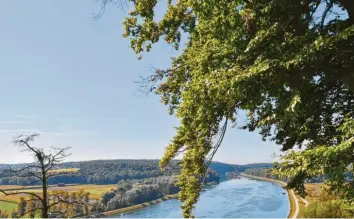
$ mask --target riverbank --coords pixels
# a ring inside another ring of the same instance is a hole
[[[287,193],[289,201],[289,212],[287,218],[297,218],[297,216],[299,212],[299,206],[298,201],[293,190],[287,190]],[[241,176],[248,177],[246,178],[256,179],[264,181],[272,182],[280,184],[283,187],[287,186],[285,185],[287,184],[281,181],[268,178],[261,177],[249,175],[247,174],[241,173]]]
[[[139,209],[142,208],[159,203],[163,201],[165,201],[171,199],[175,199],[177,198],[177,194],[173,194],[175,195],[168,195],[162,198],[155,200],[139,204],[127,207],[114,210],[101,213],[105,216],[109,216],[126,212],[133,210]]]

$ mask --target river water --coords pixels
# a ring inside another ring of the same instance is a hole
[[[208,189],[202,193],[194,211],[195,216],[199,218],[286,218],[289,210],[289,205],[288,198],[284,189],[279,184],[264,181],[260,181],[246,178],[224,181],[212,188]],[[110,216],[111,217],[134,218],[180,218],[181,216],[180,202],[176,199],[172,199],[140,209],[116,215]]]

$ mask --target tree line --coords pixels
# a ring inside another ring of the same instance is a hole
[[[77,172],[59,174],[48,179],[48,184],[51,185],[60,183],[71,184],[115,184],[122,180],[126,180],[143,179],[155,177],[178,175],[180,170],[178,163],[178,160],[173,160],[162,172],[158,165],[160,161],[156,160],[95,160],[93,161],[69,162],[60,164],[56,167],[57,169],[78,168]],[[247,169],[255,167],[264,168],[271,167],[271,164],[267,163],[240,165],[229,164],[217,162],[212,162],[209,167],[217,173],[220,180],[227,180],[226,172],[242,172]],[[2,171],[0,166],[0,185],[26,185],[34,181],[29,177],[24,177],[12,174],[12,175],[5,171]],[[21,165],[3,165],[3,170],[9,167],[16,169],[26,166],[25,163]]]
[[[269,178],[282,181],[287,182],[291,181],[289,177],[280,175],[276,173],[274,173],[274,169],[266,168],[252,168],[244,170],[244,173],[250,175],[262,177]],[[324,174],[325,175],[320,175],[314,176],[305,180],[306,183],[321,183],[328,179],[328,175]],[[354,175],[350,172],[345,172],[343,175],[343,180],[348,182],[352,182],[354,178]]]

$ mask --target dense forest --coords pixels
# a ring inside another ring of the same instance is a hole
[[[164,171],[161,171],[158,166],[158,160],[96,160],[92,161],[70,162],[62,164],[60,168],[79,168],[77,172],[64,175],[59,175],[48,179],[48,184],[56,184],[60,183],[73,184],[115,184],[123,180],[143,179],[164,176],[171,176],[179,174],[178,160],[174,160],[166,167]],[[271,167],[271,164],[267,163],[240,165],[229,164],[217,162],[212,162],[210,165],[210,169],[216,172],[221,181],[227,179],[226,173],[231,172],[242,172],[249,168],[267,168]],[[10,167],[14,169],[23,167],[25,164],[10,165],[0,164],[0,184],[5,185],[25,185],[32,180],[21,177],[13,176],[8,176],[3,170],[10,168]]]
[[[100,199],[95,205],[95,210],[99,211],[108,211],[143,203],[161,198],[167,195],[176,194],[181,190],[175,184],[177,180],[176,176],[160,176],[162,177],[146,178],[148,179],[131,180],[127,181],[123,180],[118,183],[116,188],[103,194]],[[204,184],[215,184],[219,183],[219,177],[215,171],[209,170],[207,173]]]

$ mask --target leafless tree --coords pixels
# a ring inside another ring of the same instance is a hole
[[[46,153],[44,149],[35,147],[31,144],[39,134],[32,134],[30,135],[20,135],[14,139],[14,144],[20,147],[21,151],[33,156],[34,162],[23,167],[19,168],[11,168],[3,170],[3,175],[10,176],[15,176],[25,178],[27,183],[18,189],[12,190],[0,189],[0,192],[7,196],[12,195],[25,195],[31,197],[28,201],[37,203],[35,206],[30,208],[30,211],[34,212],[40,209],[42,218],[48,218],[50,213],[50,208],[54,206],[57,203],[65,201],[57,198],[50,198],[48,194],[48,179],[55,176],[66,174],[69,172],[62,171],[58,171],[58,168],[64,159],[71,155],[67,152],[71,147],[59,148],[50,147],[52,148]],[[28,186],[32,185],[40,185],[42,191],[41,195],[28,189]],[[20,217],[30,212],[23,212],[23,215],[19,215]]]

